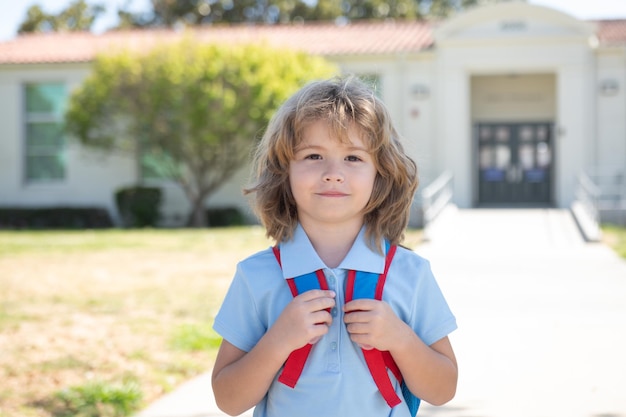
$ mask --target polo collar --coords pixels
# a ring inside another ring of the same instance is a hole
[[[317,254],[303,228],[298,224],[291,240],[280,243],[281,260],[283,275],[285,279],[307,274],[322,269],[328,268]],[[339,269],[364,271],[379,274],[384,272],[385,260],[385,256],[371,250],[366,244],[365,231],[365,227],[362,227],[353,245],[348,253],[338,267]]]

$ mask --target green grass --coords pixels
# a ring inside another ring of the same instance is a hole
[[[235,227],[233,228],[197,229],[136,229],[130,230],[116,229],[94,230],[59,231],[0,231],[0,257],[18,254],[51,253],[85,253],[108,250],[122,251],[143,250],[196,250],[206,247],[217,247],[232,248],[238,245],[243,251],[247,247],[246,242],[252,241],[254,244],[264,233],[260,227]]]
[[[195,324],[183,324],[176,328],[171,338],[170,342],[173,348],[176,349],[190,351],[197,351],[217,349],[220,346],[222,338],[213,330],[211,326],[205,323],[197,323]]]
[[[70,387],[56,392],[54,396],[55,404],[52,408],[54,417],[122,417],[130,415],[140,408],[142,397],[142,392],[138,383],[131,378],[120,382],[91,381],[84,384]]]
[[[622,227],[613,225],[602,225],[603,241],[608,245],[618,254],[622,257],[626,259],[626,227]]]
[[[92,369],[92,366],[87,362],[83,360],[79,359],[73,355],[66,355],[57,358],[46,361],[40,363],[38,367],[42,372],[55,372],[61,370],[71,370],[88,371]]]

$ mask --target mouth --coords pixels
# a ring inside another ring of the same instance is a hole
[[[329,191],[325,192],[321,192],[317,194],[321,196],[324,197],[344,197],[348,195],[348,194],[336,191]]]

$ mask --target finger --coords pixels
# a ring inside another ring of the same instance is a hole
[[[316,298],[306,302],[307,309],[311,312],[315,312],[319,311],[328,310],[335,306],[336,303],[334,298],[324,297],[326,298]]]
[[[331,318],[329,313],[324,312],[328,315],[328,320],[324,320],[316,323],[315,328],[315,329],[318,334],[318,335],[312,338],[309,342],[309,344],[314,344],[318,342],[324,335],[328,333],[330,325],[332,321],[332,316]]]
[[[367,335],[351,334],[350,337],[351,341],[355,343],[360,347],[365,350],[370,350],[375,348],[374,346],[366,342]]]
[[[314,345],[315,344],[320,340],[321,340],[322,336],[317,336],[315,337],[308,342],[308,344]]]
[[[350,312],[344,314],[344,321],[346,324],[357,323],[364,323],[368,321],[369,321],[367,313],[361,310]]]
[[[300,294],[296,297],[304,301],[310,301],[315,299],[324,298],[336,298],[336,293],[331,290],[319,290],[315,289],[313,290],[309,290],[304,292]]]
[[[316,324],[317,325],[322,325],[322,324],[328,327],[332,324],[332,317],[330,313],[324,309],[324,310],[313,312],[311,315],[311,322]]]
[[[349,334],[357,335],[358,334],[367,334],[368,332],[368,328],[367,324],[361,323],[351,323],[346,326],[346,328]]]
[[[344,312],[362,311],[366,311],[374,309],[378,300],[368,299],[359,299],[348,302],[344,306]]]

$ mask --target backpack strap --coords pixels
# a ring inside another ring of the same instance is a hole
[[[405,383],[398,367],[389,351],[380,351],[375,349],[367,350],[363,349],[363,354],[371,374],[379,390],[390,407],[393,407],[401,402],[392,385],[387,370],[388,368],[400,383],[403,397],[412,417],[416,416],[421,402],[420,398],[413,394]],[[377,300],[382,300],[382,295],[388,271],[397,248],[386,243],[387,253],[384,272],[379,276],[361,271],[349,271],[346,292],[346,302],[354,299],[365,298],[373,298]]]
[[[393,407],[402,402],[395,391],[386,369],[390,370],[396,378],[401,383],[403,395],[412,416],[416,415],[421,400],[412,394],[405,385],[400,371],[389,351],[380,351],[376,349],[362,350],[367,366],[380,392],[389,406]],[[349,270],[346,285],[346,302],[356,299],[366,298],[381,300],[388,271],[397,248],[395,245],[391,246],[387,242],[387,251],[384,272],[380,274]],[[278,381],[292,388],[296,385],[312,348],[310,343],[301,348],[294,350],[289,356],[278,379]],[[322,269],[314,273],[310,273],[286,280],[294,297],[303,292],[313,289],[329,289]],[[273,246],[273,253],[282,269],[279,246]]]
[[[300,348],[295,350],[291,353],[286,361],[278,381],[292,388],[294,388],[302,372],[311,350],[312,344],[308,343]],[[321,269],[314,273],[310,273],[296,277],[287,279],[288,284],[294,298],[299,294],[312,289],[320,289],[327,290],[328,286],[325,275]],[[282,268],[280,257],[280,251],[276,245],[272,249],[279,264]]]
[[[364,358],[376,385],[387,403],[390,407],[394,407],[402,402],[396,393],[386,370],[389,368],[397,379],[402,383],[402,377],[400,372],[391,355],[388,351],[382,351],[375,349],[362,349]],[[397,247],[395,245],[388,247],[384,271],[381,275],[360,271],[349,271],[347,280],[345,297],[346,303],[355,299],[372,299],[381,300],[386,279],[389,268]]]

